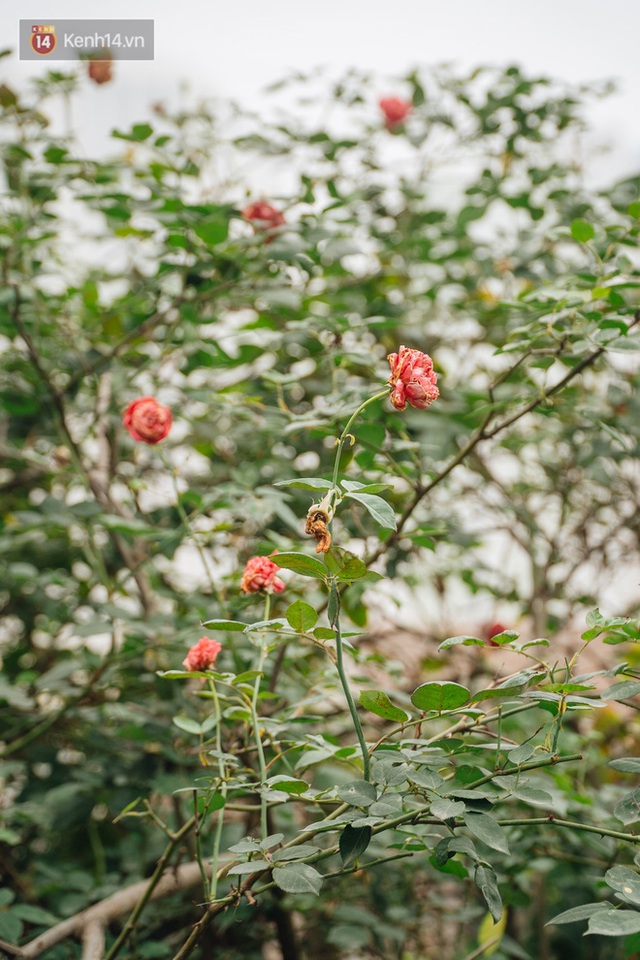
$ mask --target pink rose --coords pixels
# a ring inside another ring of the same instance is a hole
[[[155,397],[141,397],[131,403],[124,412],[122,422],[135,441],[140,441],[150,444],[156,444],[167,436],[171,428],[172,422],[172,415],[170,409],[159,404]]]
[[[393,130],[402,125],[407,116],[413,108],[411,101],[402,100],[396,97],[383,98],[379,102],[379,106],[385,118],[385,125],[388,130]]]
[[[242,216],[249,221],[256,221],[255,226],[268,232],[278,227],[283,226],[286,222],[284,215],[276,208],[264,201],[255,201],[242,210]],[[270,242],[274,238],[270,237],[266,242]]]
[[[398,410],[405,410],[407,400],[411,406],[420,409],[425,409],[440,396],[437,386],[437,376],[433,367],[433,362],[430,356],[418,350],[401,346],[398,354],[392,353],[387,356],[391,369],[391,376],[388,381],[394,387],[389,397],[392,403]]]
[[[248,559],[241,583],[241,590],[246,593],[250,593],[271,590],[276,593],[282,592],[285,588],[284,582],[277,577],[276,573],[280,568],[269,557],[261,556],[256,556]]]
[[[187,671],[194,672],[204,671],[212,668],[220,651],[223,647],[218,641],[203,636],[194,646],[189,649],[187,656],[183,662],[183,665]]]

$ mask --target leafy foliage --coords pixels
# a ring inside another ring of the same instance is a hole
[[[111,159],[93,160],[47,125],[47,99],[70,96],[80,78],[53,73],[25,94],[0,87],[2,169],[0,331],[0,576],[0,732],[2,751],[0,938],[30,957],[58,945],[54,924],[94,904],[107,955],[254,957],[276,928],[283,948],[316,956],[418,956],[566,956],[564,925],[581,919],[596,936],[570,948],[577,960],[628,955],[638,948],[638,839],[637,738],[628,722],[640,688],[632,603],[607,615],[604,588],[638,563],[638,403],[640,177],[590,192],[572,156],[584,95],[510,68],[461,78],[443,69],[398,80],[413,107],[402,126],[388,130],[376,110],[373,79],[352,72],[311,105],[317,77],[295,80],[305,101],[272,119],[195,110],[113,131],[118,150]],[[403,343],[431,354],[442,396],[429,410],[390,406],[386,357]],[[397,607],[427,606],[430,635],[419,637],[417,677],[376,651],[385,619],[405,639]],[[255,174],[276,165],[283,222],[262,223],[242,215],[253,185],[225,175],[241,158]],[[138,444],[122,427],[123,410],[140,396],[154,396],[173,413],[173,428],[161,443]],[[287,584],[283,593],[240,588],[243,564],[256,553],[276,562]],[[517,622],[518,630],[457,622],[449,611],[483,601]],[[332,547],[319,553],[304,531],[310,503],[329,499]],[[220,658],[195,673],[182,668],[185,655],[204,629],[223,637]],[[132,889],[127,916],[108,914],[109,896]],[[174,882],[154,904],[150,894],[171,875]],[[290,913],[302,906],[305,928],[296,932]],[[66,942],[64,956],[80,956],[80,944]]]

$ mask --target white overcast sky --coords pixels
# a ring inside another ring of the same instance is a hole
[[[17,47],[18,17],[39,21],[81,18],[151,18],[155,20],[156,61],[118,64],[116,82],[101,87],[85,84],[74,116],[82,125],[81,143],[90,151],[104,145],[104,136],[114,125],[123,128],[148,116],[149,105],[160,100],[176,106],[179,81],[186,81],[195,97],[210,96],[236,99],[251,107],[261,87],[292,71],[326,64],[333,69],[358,67],[390,75],[406,72],[412,65],[451,62],[465,69],[482,63],[504,65],[516,62],[528,70],[573,82],[613,78],[619,82],[619,94],[593,107],[589,118],[595,134],[588,142],[611,147],[611,153],[594,164],[598,180],[605,181],[640,170],[640,2],[631,0],[515,0],[321,0],[107,0],[43,0],[35,4],[0,0],[0,47]],[[54,64],[0,61],[0,73],[17,85]]]

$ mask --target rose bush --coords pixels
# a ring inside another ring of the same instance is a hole
[[[637,736],[632,722],[639,688],[637,587],[627,574],[638,562],[638,313],[638,177],[591,193],[573,162],[584,96],[509,68],[462,78],[442,70],[400,78],[412,101],[411,123],[392,138],[371,119],[376,82],[352,73],[321,96],[308,79],[304,114],[215,121],[204,107],[114,131],[117,156],[93,160],[43,122],[52,97],[68,98],[87,75],[51,73],[23,94],[0,85],[3,197],[0,206],[4,288],[0,291],[0,555],[1,949],[11,955],[258,959],[277,947],[288,958],[432,956],[455,960],[479,955],[617,960],[637,949]],[[262,162],[281,163],[283,208],[296,210],[290,226],[247,214],[262,242],[236,221],[255,185],[218,182],[210,156]],[[171,415],[154,397],[165,391],[182,422],[166,445]],[[125,425],[142,450],[122,435],[122,398],[135,395]],[[518,625],[490,638],[478,623]]]

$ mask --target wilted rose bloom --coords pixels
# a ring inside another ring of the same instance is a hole
[[[392,130],[401,125],[413,108],[412,102],[393,97],[384,98],[379,101],[379,106],[384,116],[387,129]]]
[[[141,397],[129,404],[123,415],[123,424],[134,440],[144,442],[148,444],[156,444],[167,436],[171,428],[172,422],[172,415],[170,409],[162,405],[153,397]]]
[[[260,221],[257,225],[269,230],[282,226],[286,223],[285,218],[281,211],[264,201],[255,201],[242,210],[242,216],[246,219],[252,221]]]
[[[433,367],[433,362],[430,356],[418,350],[401,346],[398,354],[392,353],[387,356],[391,369],[391,376],[388,381],[394,387],[389,397],[392,403],[398,410],[404,410],[408,401],[411,406],[420,409],[425,409],[440,396],[437,386],[437,376]]]
[[[187,656],[183,662],[185,669],[192,672],[208,670],[214,666],[217,657],[223,646],[216,640],[204,637],[189,649]]]
[[[261,556],[256,556],[248,559],[241,583],[241,590],[246,593],[257,592],[271,590],[276,593],[282,592],[285,588],[285,583],[276,576],[277,572],[280,568],[269,557]]]

